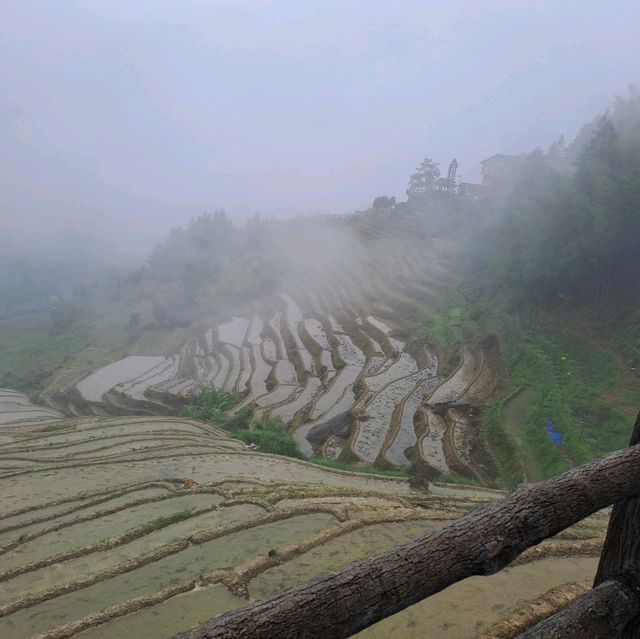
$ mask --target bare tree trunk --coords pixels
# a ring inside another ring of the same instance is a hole
[[[241,638],[262,639],[345,638],[469,576],[494,574],[525,550],[599,510],[623,499],[640,495],[640,445],[611,454],[595,462],[573,469],[558,477],[542,483],[519,487],[501,500],[474,510],[440,530],[380,555],[357,563],[337,573],[320,578],[259,604],[215,618],[189,631],[176,635],[176,639],[222,639]]]

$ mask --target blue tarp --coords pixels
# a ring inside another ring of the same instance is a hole
[[[556,446],[563,446],[563,435],[555,429],[555,427],[550,417],[547,417],[545,428],[547,435]]]

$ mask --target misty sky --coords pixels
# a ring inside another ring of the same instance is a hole
[[[625,93],[628,82],[640,83],[640,6],[637,1],[430,1],[181,0],[0,0],[0,233],[78,233],[120,239],[126,248],[138,244],[144,252],[171,227],[202,211],[223,208],[238,218],[257,213],[281,217],[299,213],[343,212],[366,207],[377,194],[404,196],[408,176],[425,155],[434,157],[445,171],[450,158],[457,157],[463,179],[478,180],[478,161],[496,152],[516,153],[547,145],[562,133],[572,137],[580,125],[605,109],[615,94]]]

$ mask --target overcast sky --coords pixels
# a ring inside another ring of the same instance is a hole
[[[488,0],[411,1],[197,0],[0,0],[0,232],[86,232],[146,248],[169,228],[202,211],[223,208],[238,219],[257,212],[278,217],[319,212],[344,212],[365,207],[380,193],[403,198],[408,176],[425,155],[437,159],[443,169],[456,156],[464,180],[478,180],[478,161],[496,152],[516,153],[547,145],[562,133],[571,137],[582,123],[604,110],[615,94],[626,93],[627,82],[640,82],[640,6],[637,0],[600,1]]]

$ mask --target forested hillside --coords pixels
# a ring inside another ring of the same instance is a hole
[[[423,315],[422,330],[450,348],[458,343],[498,335],[508,375],[502,395],[485,413],[485,432],[507,483],[518,481],[523,475],[531,479],[546,477],[626,444],[629,421],[640,403],[640,265],[640,94],[632,87],[626,97],[617,97],[608,112],[583,127],[575,141],[567,145],[561,137],[546,153],[538,149],[530,153],[510,184],[478,202],[478,219],[474,232],[458,234],[456,281],[441,297],[439,310]]]
[[[501,209],[498,220],[480,238],[475,238],[465,274],[482,295],[497,296],[511,308],[526,307],[538,304],[551,305],[559,301],[569,304],[589,304],[600,311],[610,306],[628,302],[638,292],[640,284],[640,267],[637,258],[640,253],[640,94],[632,88],[627,98],[617,98],[608,112],[586,127],[569,149],[557,143],[546,154],[538,149],[530,154],[511,192],[499,205]]]

